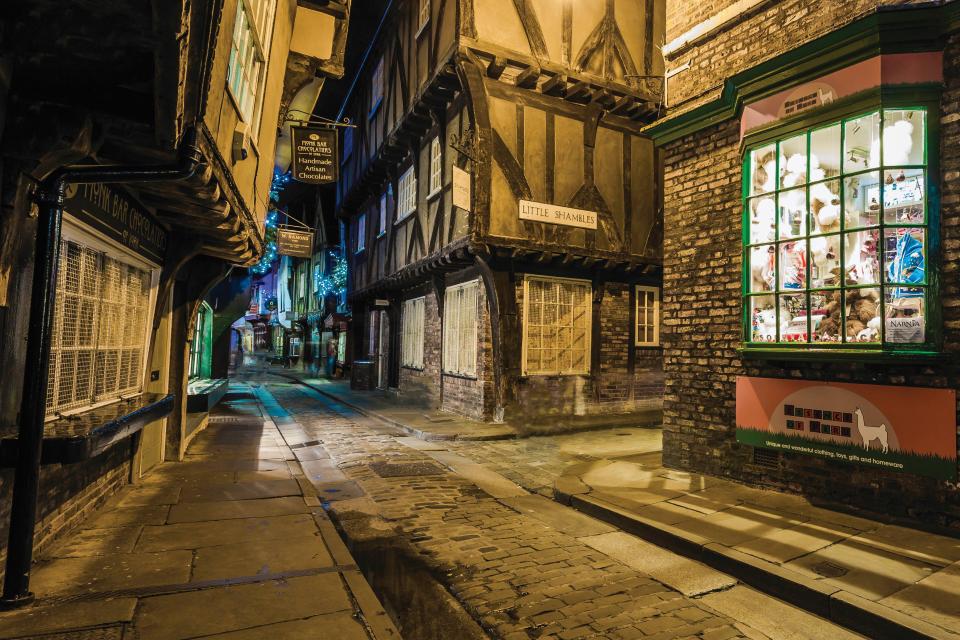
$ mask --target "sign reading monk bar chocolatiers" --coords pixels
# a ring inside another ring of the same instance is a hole
[[[159,223],[152,214],[123,191],[115,186],[103,184],[72,184],[67,186],[64,203],[64,210],[77,219],[151,261],[162,264],[165,256],[167,243],[167,231]]]
[[[292,176],[294,180],[305,183],[314,184],[336,183],[338,176],[337,132],[333,129],[327,129],[303,127],[291,127],[291,137],[293,152]]]

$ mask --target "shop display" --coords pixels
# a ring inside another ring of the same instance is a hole
[[[926,224],[925,111],[908,109],[879,111],[801,133],[749,152],[750,183],[747,204],[749,279],[750,339],[755,342],[805,343],[896,343],[923,342],[926,287],[925,254]]]

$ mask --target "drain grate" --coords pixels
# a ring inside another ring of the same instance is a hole
[[[443,473],[442,469],[436,465],[428,462],[400,463],[376,462],[368,465],[372,471],[381,477],[385,478],[392,477],[406,477],[417,476],[438,475]]]
[[[812,566],[811,569],[817,574],[827,578],[838,578],[843,576],[850,572],[848,568],[827,561],[823,561]]]
[[[19,636],[11,640],[123,640],[125,636],[125,624],[102,627],[69,630],[46,634],[23,636]]]
[[[764,468],[775,469],[779,467],[781,457],[779,451],[777,451],[761,448],[754,448],[753,455],[753,464]]]

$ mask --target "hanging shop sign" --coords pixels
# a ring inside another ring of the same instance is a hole
[[[287,227],[277,227],[277,249],[279,254],[293,257],[310,258],[313,254],[314,235],[313,231],[294,229]]]
[[[953,481],[957,479],[956,414],[956,392],[951,389],[940,389],[743,377],[737,377],[736,396],[736,440],[747,445],[836,460],[860,467],[899,471]]]
[[[338,177],[337,130],[330,128],[293,127],[290,128],[293,153],[292,178],[297,181],[310,184],[325,184],[337,182]]]
[[[587,229],[597,229],[597,213],[593,211],[575,209],[552,204],[520,200],[519,205],[519,218],[525,220],[555,224]]]
[[[452,193],[453,205],[470,213],[472,205],[471,182],[471,175],[466,171],[454,165],[452,173]]]
[[[90,184],[69,184],[66,188],[64,208],[69,214],[115,241],[153,262],[162,264],[166,253],[167,232],[149,211],[120,189],[101,183]]]

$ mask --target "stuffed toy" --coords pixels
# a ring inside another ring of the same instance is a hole
[[[867,324],[866,328],[862,330],[857,334],[856,339],[859,342],[874,342],[879,341],[881,322],[881,318],[878,316],[870,320]]]
[[[766,257],[759,260],[756,259],[756,254],[752,253],[751,267],[753,282],[752,291],[770,291],[774,289],[775,277],[775,247],[768,247]]]
[[[913,147],[913,139],[914,125],[907,120],[901,120],[883,128],[884,165],[893,165],[909,164],[911,154]],[[871,146],[870,157],[870,166],[880,166],[880,147],[879,140],[874,139]]]
[[[835,264],[839,254],[836,244],[836,238],[817,237],[810,239],[810,247],[812,272],[811,277],[821,284],[817,286],[833,286],[839,282],[831,277],[836,268]]]
[[[811,209],[816,226],[815,233],[823,233],[838,232],[840,228],[840,217],[841,209],[839,196],[831,191],[825,183],[819,183],[812,186],[810,190]]]
[[[781,181],[782,187],[786,189],[806,183],[807,160],[804,155],[797,153],[791,155],[787,160],[784,169],[784,173]]]
[[[773,198],[763,198],[758,201],[754,211],[753,221],[754,229],[752,242],[757,243],[771,242],[774,240],[775,228],[776,207]]]
[[[846,283],[850,285],[857,284],[876,284],[879,280],[879,259],[877,251],[877,240],[873,232],[866,231],[855,234],[848,234],[846,243],[847,267]]]
[[[758,342],[771,342],[775,341],[776,335],[776,312],[774,308],[762,309],[754,309],[753,326],[753,341]]]
[[[774,152],[769,152],[762,156],[754,169],[753,178],[754,193],[764,193],[771,192],[775,189],[776,169],[776,158]]]

